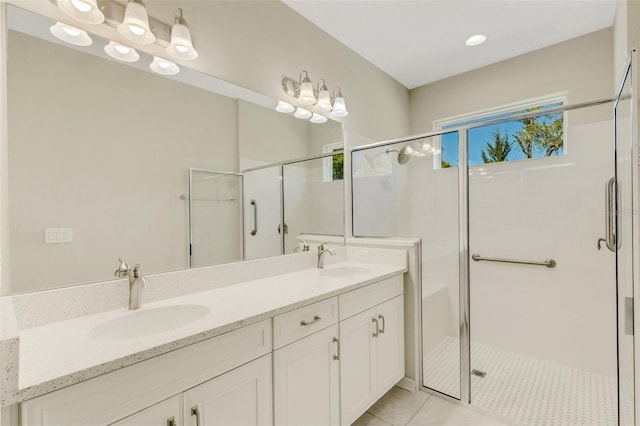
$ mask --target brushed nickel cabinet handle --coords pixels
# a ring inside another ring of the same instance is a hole
[[[177,424],[174,417],[170,417],[172,418],[167,419],[167,426],[177,426]]]
[[[200,414],[198,406],[195,406],[191,408],[191,414],[192,416],[196,416],[196,426],[200,426]]]
[[[378,315],[378,319],[381,320],[382,327],[379,331],[379,333],[384,333],[385,331],[385,320],[384,316],[380,315]]]
[[[336,343],[337,350],[337,354],[334,354],[333,356],[333,360],[339,360],[340,358],[340,343],[338,338],[337,337],[333,337],[333,342]]]
[[[372,334],[373,337],[378,337],[379,335],[379,322],[377,318],[372,318],[372,322],[375,323],[375,330]]]
[[[307,326],[312,324],[316,322],[321,320],[321,317],[318,315],[314,315],[313,320],[309,322],[308,322],[305,320],[301,320],[300,322],[300,326]]]
[[[251,200],[250,201],[250,205],[254,206],[253,213],[253,228],[250,232],[251,235],[254,236],[257,234],[258,230],[258,226],[257,221],[258,221],[257,202],[253,199]]]

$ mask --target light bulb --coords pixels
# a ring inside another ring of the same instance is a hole
[[[292,105],[286,102],[282,101],[278,101],[278,105],[276,107],[276,111],[283,113],[289,113],[293,112],[296,108]]]
[[[134,62],[139,61],[140,57],[136,50],[127,46],[122,45],[113,41],[111,41],[103,48],[107,54],[115,59],[125,62]]]
[[[91,10],[93,6],[90,4],[84,1],[80,0],[71,0],[72,5],[78,10],[82,12],[87,12]]]
[[[320,124],[324,123],[328,121],[328,118],[318,114],[314,113],[313,114],[310,120],[310,121],[315,124]]]
[[[347,112],[345,101],[340,92],[336,98],[335,98],[332,112],[330,113],[333,117],[337,117],[339,118],[348,116],[348,110]]]
[[[156,38],[149,26],[149,18],[145,6],[136,0],[129,0],[129,1],[126,7],[124,20],[117,28],[119,33],[124,37],[131,41],[142,44],[151,44],[155,42]]]
[[[297,108],[294,115],[296,118],[303,119],[307,119],[311,117],[312,116],[312,112],[302,108]]]
[[[182,9],[177,9],[175,16],[175,22],[171,29],[171,38],[169,46],[166,49],[168,54],[176,58],[186,60],[193,60],[197,58],[198,54],[193,45],[190,31],[188,26],[182,15]]]
[[[176,64],[161,58],[154,56],[153,62],[150,65],[150,69],[159,74],[166,75],[173,75],[179,73],[180,69]]]
[[[59,39],[63,41],[74,45],[83,46],[88,46],[92,44],[92,40],[90,36],[84,31],[74,27],[65,24],[58,22],[49,28],[52,35]]]
[[[59,9],[67,15],[79,21],[91,24],[99,24],[105,21],[104,15],[97,5],[97,0],[58,0],[57,3]]]

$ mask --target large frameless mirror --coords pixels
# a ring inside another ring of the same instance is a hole
[[[8,90],[10,263],[2,266],[10,270],[10,290],[15,293],[112,279],[118,257],[143,265],[145,275],[149,274],[288,253],[293,250],[283,251],[282,237],[257,243],[272,244],[257,251],[254,239],[265,238],[266,227],[253,236],[252,199],[265,198],[258,203],[259,214],[272,212],[277,222],[269,231],[274,233],[285,214],[292,227],[287,236],[295,240],[294,231],[323,233],[325,228],[296,226],[308,218],[297,217],[295,212],[270,208],[282,206],[281,169],[288,160],[328,155],[342,147],[342,124],[332,120],[319,124],[274,111],[276,100],[181,66],[179,74],[164,76],[150,71],[151,56],[139,51],[140,61],[131,64],[114,60],[103,51],[109,41],[89,33],[94,42],[87,47],[72,46],[54,38],[49,30],[55,20],[8,5]],[[244,175],[243,171],[276,163],[275,190],[251,195],[255,172]],[[290,179],[305,179],[306,185],[297,194],[305,200],[294,200],[287,205],[322,203],[326,185],[315,185],[310,171],[302,176],[290,173]],[[332,213],[343,215],[342,196],[331,200]],[[342,225],[326,230],[332,235],[343,235]],[[289,181],[287,185],[303,184]]]

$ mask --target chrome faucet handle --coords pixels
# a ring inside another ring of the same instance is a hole
[[[133,269],[133,274],[134,282],[138,280],[142,280],[142,286],[145,288],[149,288],[151,287],[148,281],[140,272],[141,266],[140,264],[136,264]]]
[[[122,278],[128,275],[130,269],[129,265],[120,258],[117,260],[121,263],[120,264],[117,270],[115,271],[114,276],[117,277]]]

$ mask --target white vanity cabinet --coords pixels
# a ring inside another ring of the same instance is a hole
[[[341,318],[348,316],[340,322],[341,353],[341,423],[346,426],[352,423],[404,376],[404,325],[402,283],[401,277],[395,277],[340,296]],[[373,305],[364,311],[360,310]]]
[[[261,358],[193,388],[183,394],[183,416],[184,422],[178,425],[193,426],[267,426],[272,424],[272,393],[271,370],[271,355],[266,355]]]
[[[276,425],[340,425],[340,362],[339,351],[338,302],[337,298],[332,298],[274,318],[274,346],[278,349],[274,350],[274,412]],[[292,343],[288,341],[301,336],[306,336]],[[311,332],[319,327],[320,331]],[[286,332],[279,333],[279,329]]]
[[[114,423],[110,426],[182,426],[182,402],[180,396],[178,395],[154,405],[124,419]]]

